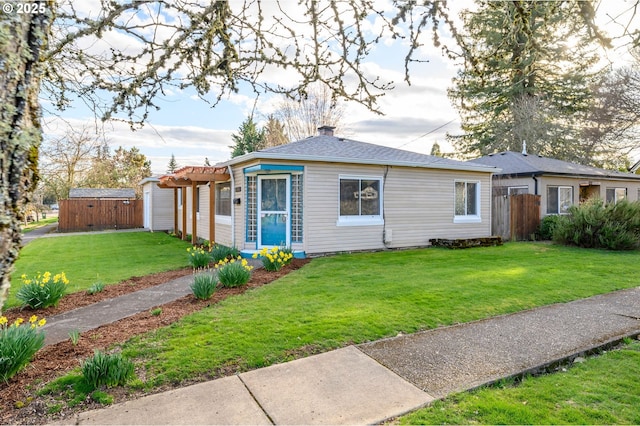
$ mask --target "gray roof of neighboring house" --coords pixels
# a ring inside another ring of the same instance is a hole
[[[233,159],[225,163],[231,165],[255,159],[273,159],[346,163],[386,165],[477,171],[492,173],[497,171],[492,167],[423,154],[332,136],[320,135],[311,137],[298,141],[250,153]]]
[[[482,157],[468,161],[472,163],[488,165],[498,167],[502,170],[498,175],[517,177],[518,176],[527,176],[549,174],[582,177],[610,178],[623,179],[640,180],[640,175],[592,167],[568,162],[551,158],[530,154],[524,154],[510,151],[506,151]]]
[[[69,194],[69,198],[135,198],[135,190],[130,188],[124,189],[102,188],[75,188],[70,190]]]

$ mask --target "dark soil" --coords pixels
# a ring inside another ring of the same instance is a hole
[[[126,341],[132,337],[170,324],[189,314],[216,303],[226,298],[269,283],[306,264],[310,260],[304,259],[294,259],[291,263],[277,272],[268,272],[261,268],[253,270],[251,281],[241,288],[219,288],[209,300],[203,301],[197,299],[192,295],[185,296],[173,302],[159,306],[162,310],[160,315],[152,315],[149,310],[110,324],[83,333],[75,347],[69,340],[45,347],[39,351],[29,365],[6,383],[0,384],[0,424],[41,424],[57,420],[67,413],[59,413],[55,419],[46,415],[46,403],[35,394],[44,384],[79,366],[81,361],[92,355],[95,349],[105,350]],[[163,283],[193,273],[189,268],[139,277],[135,277],[115,285],[108,286],[100,293],[89,295],[85,292],[73,293],[62,298],[57,306],[41,310],[33,311],[29,309],[10,309],[3,313],[11,322],[17,317],[27,318],[35,313],[40,318],[48,318],[58,314],[84,306]],[[121,392],[116,399],[121,400],[134,397]],[[94,404],[88,403],[75,411],[94,408]]]

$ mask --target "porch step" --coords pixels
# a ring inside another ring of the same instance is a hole
[[[254,254],[258,253],[258,257],[260,257],[259,254],[260,250],[254,250],[246,249],[241,251],[240,253],[243,258],[252,258]],[[297,259],[302,259],[306,258],[306,254],[305,251],[299,250],[294,250],[293,253],[293,257]]]

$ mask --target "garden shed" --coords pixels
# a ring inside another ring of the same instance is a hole
[[[136,200],[135,189],[89,188],[75,188],[70,190],[68,199],[59,201],[59,220],[58,231],[63,232],[94,231],[101,230],[139,228],[143,227],[143,207],[142,200]]]
[[[157,185],[161,180],[157,177],[149,177],[142,180],[140,183],[142,187],[144,211],[143,216],[143,227],[152,231],[171,231],[175,229],[174,218],[174,190],[169,188],[162,188]]]

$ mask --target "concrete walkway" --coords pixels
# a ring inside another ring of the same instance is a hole
[[[522,312],[349,347],[294,361],[140,398],[103,409],[78,414],[72,421],[79,424],[365,424],[379,423],[429,404],[432,400],[508,377],[538,370],[616,343],[625,337],[637,337],[640,333],[640,287],[567,303],[557,304]]]

